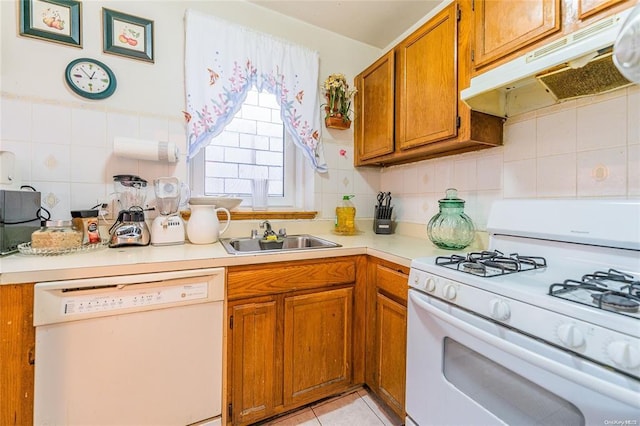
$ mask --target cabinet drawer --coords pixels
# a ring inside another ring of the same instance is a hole
[[[407,301],[408,293],[408,275],[381,265],[377,265],[376,278],[376,285],[378,289],[405,302]]]
[[[325,259],[321,262],[315,261],[285,262],[263,265],[240,267],[228,267],[227,282],[228,299],[232,300],[242,298],[259,296],[269,294],[275,294],[307,289],[352,283],[356,281],[356,263],[355,258],[344,258],[346,259],[333,260]]]

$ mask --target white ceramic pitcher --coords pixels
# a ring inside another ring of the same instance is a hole
[[[222,207],[216,208],[215,205],[197,205],[189,204],[191,215],[187,223],[186,231],[189,241],[194,244],[208,244],[215,243],[222,234],[226,231],[230,224],[230,211]],[[227,220],[221,231],[217,213],[219,211],[224,211],[227,216]]]

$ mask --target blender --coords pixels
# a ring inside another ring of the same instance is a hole
[[[114,178],[114,185],[115,193],[120,209],[117,220],[111,227],[109,231],[110,236],[109,247],[134,246],[145,246],[149,244],[150,240],[150,233],[145,221],[143,206],[146,198],[146,191],[147,181],[135,175],[116,175]]]
[[[175,177],[162,177],[154,180],[154,186],[156,198],[156,205],[159,215],[154,219],[151,229],[151,245],[168,245],[183,244],[185,241],[185,228],[184,223],[179,214],[179,208],[181,199],[185,200],[189,198],[188,188]]]

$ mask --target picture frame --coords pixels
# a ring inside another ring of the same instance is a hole
[[[103,50],[105,53],[117,55],[148,62],[154,63],[154,45],[153,41],[154,31],[154,22],[150,20],[142,18],[105,8],[102,9],[103,19]]]
[[[82,5],[81,1],[71,0],[19,0],[19,33],[21,36],[30,37],[75,47],[82,48],[81,29],[82,9]]]

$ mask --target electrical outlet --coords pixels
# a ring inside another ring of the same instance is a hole
[[[112,220],[116,219],[117,214],[116,209],[116,200],[111,200],[105,203],[100,206],[99,213],[99,217],[100,217],[106,220]]]

